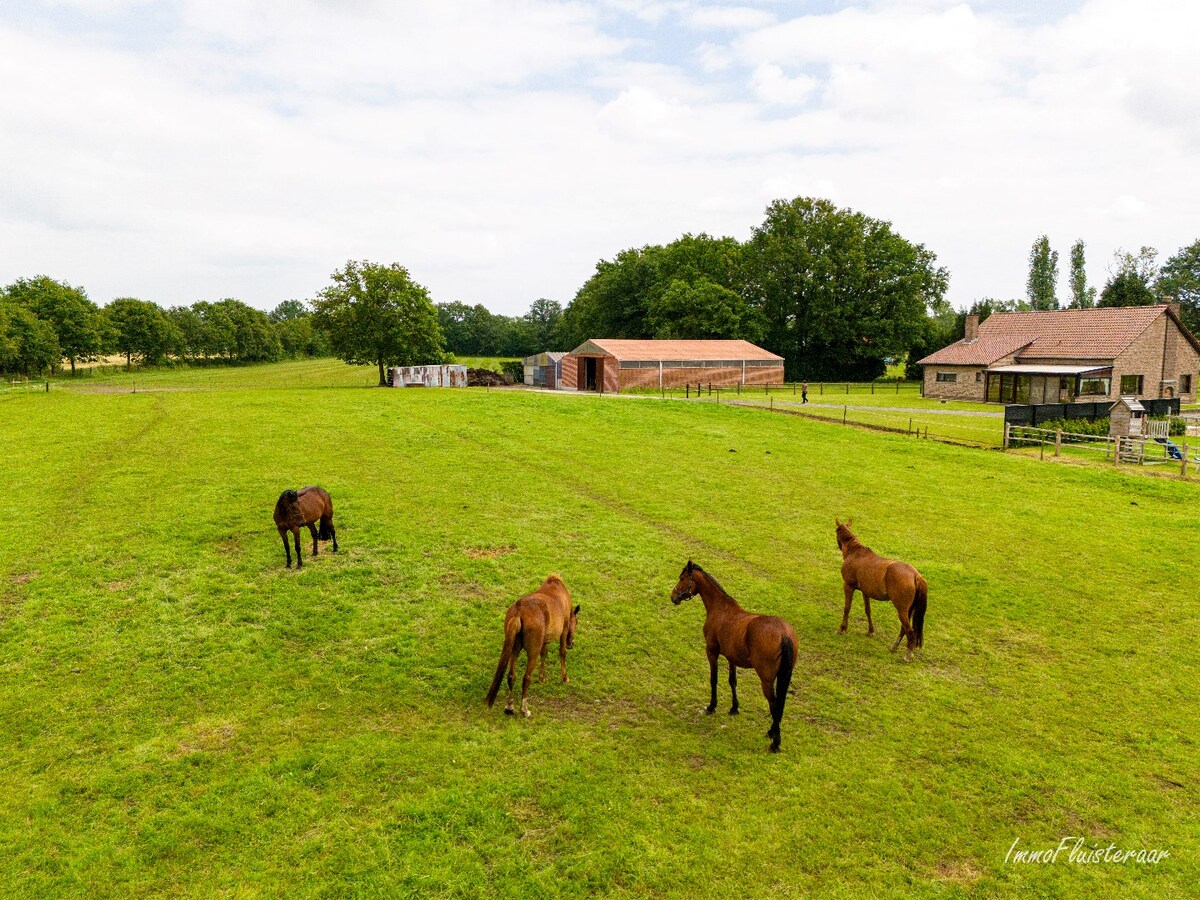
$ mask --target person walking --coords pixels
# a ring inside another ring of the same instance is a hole
[[[805,379],[802,383],[801,387],[802,403],[808,403],[807,395],[808,387],[808,383]]]

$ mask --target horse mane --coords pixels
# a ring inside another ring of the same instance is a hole
[[[837,527],[837,532],[839,539],[839,547],[843,546],[841,538],[844,533],[846,537],[843,552],[860,548],[870,550],[857,537],[851,529],[846,524],[839,524]]]
[[[723,595],[731,600],[734,599],[711,574],[706,572],[700,565],[693,562],[692,565],[693,570],[704,574],[707,580]]]

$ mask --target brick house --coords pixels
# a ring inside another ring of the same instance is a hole
[[[1181,322],[1177,303],[1152,306],[996,313],[980,323],[977,316],[967,316],[965,338],[919,360],[924,369],[923,393],[925,397],[1009,403],[1053,403],[1110,399],[1114,401],[1123,396],[1153,399],[1178,397],[1185,403],[1197,402],[1197,378],[1200,373],[1200,344]]]
[[[784,358],[743,340],[647,340],[595,339],[586,341],[561,360],[561,384],[562,389],[614,392],[636,388],[673,387],[699,383],[716,386],[779,384],[784,381]]]

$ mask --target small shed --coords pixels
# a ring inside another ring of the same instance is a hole
[[[1122,397],[1110,407],[1110,436],[1116,437],[1141,436],[1143,432],[1145,409],[1137,399],[1130,397]]]
[[[467,367],[463,365],[425,365],[421,366],[393,367],[389,370],[390,374],[389,383],[394,387],[467,387]]]
[[[523,379],[525,385],[555,389],[559,387],[562,381],[562,359],[567,356],[567,352],[544,352],[523,358],[524,375]]]

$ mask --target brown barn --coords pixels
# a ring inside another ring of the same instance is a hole
[[[743,340],[646,340],[596,339],[585,342],[562,359],[561,387],[565,389],[611,392],[640,388],[653,389],[699,383],[716,386],[779,384],[784,381],[784,358]]]

